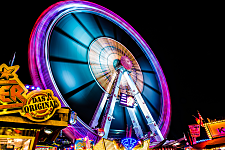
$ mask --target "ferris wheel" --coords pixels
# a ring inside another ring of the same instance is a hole
[[[85,1],[62,1],[51,6],[42,13],[35,24],[31,34],[29,46],[29,66],[32,79],[34,84],[45,89],[52,89],[61,102],[63,107],[69,107],[76,112],[80,119],[78,121],[84,122],[84,126],[89,126],[90,130],[97,128],[104,128],[104,138],[114,138],[123,137],[126,133],[126,127],[132,125],[136,138],[143,138],[149,131],[153,134],[156,141],[161,141],[167,136],[169,129],[171,113],[171,108],[170,97],[165,77],[158,61],[150,48],[144,40],[133,27],[120,17],[111,11],[99,5]],[[126,97],[126,101],[122,101],[124,97]]]

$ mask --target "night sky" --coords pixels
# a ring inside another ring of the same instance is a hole
[[[204,119],[225,119],[224,103],[224,86],[225,82],[224,61],[224,14],[219,7],[222,4],[190,3],[152,3],[148,1],[132,1],[126,0],[122,1],[116,0],[111,1],[93,0],[92,2],[103,6],[113,11],[129,23],[146,41],[153,51],[159,62],[164,72],[168,85],[171,97],[172,109],[172,117],[170,131],[168,139],[177,139],[183,137],[183,132],[188,131],[188,125],[196,123],[193,115],[197,116],[198,109]],[[28,58],[27,53],[30,34],[35,23],[40,14],[49,6],[58,1],[48,0],[40,0],[38,1],[5,1],[0,5],[5,8],[1,10],[1,46],[0,63],[5,63],[8,65],[9,60],[13,57],[13,54],[16,50],[16,57],[14,65],[20,65],[20,69],[17,73],[21,81],[25,84],[32,84],[29,74],[28,65]]]

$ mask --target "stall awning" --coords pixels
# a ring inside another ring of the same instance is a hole
[[[194,145],[193,144],[193,148],[200,149],[204,149],[205,148],[209,149],[210,148],[221,147],[225,146],[225,137],[221,137],[219,138],[218,138],[202,142],[198,143]]]

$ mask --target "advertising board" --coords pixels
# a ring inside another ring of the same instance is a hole
[[[209,137],[210,138],[215,138],[225,136],[225,120],[220,120],[222,121],[218,121],[207,123],[205,125],[206,130]]]
[[[122,106],[129,107],[133,108],[134,106],[135,101],[133,96],[122,93],[121,92],[120,99],[120,105]]]

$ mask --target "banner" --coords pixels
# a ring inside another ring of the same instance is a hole
[[[194,124],[192,125],[188,125],[189,127],[190,133],[192,137],[200,137],[200,125],[198,124]]]
[[[133,96],[122,93],[121,92],[120,99],[120,106],[130,107],[133,108],[134,106],[135,101]]]

